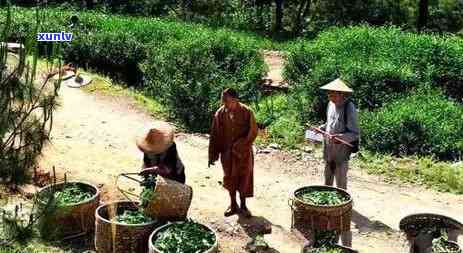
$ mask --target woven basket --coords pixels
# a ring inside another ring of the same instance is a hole
[[[42,238],[49,239],[62,239],[68,237],[83,235],[93,231],[94,230],[95,218],[94,213],[99,204],[100,196],[100,192],[98,188],[92,184],[80,182],[68,182],[65,184],[75,184],[87,190],[93,194],[92,198],[70,205],[56,207],[56,206],[51,207],[46,205],[44,200],[39,201],[39,209],[45,213],[38,220],[39,228]],[[65,182],[61,183],[49,185],[39,190],[38,194],[41,195],[63,189]]]
[[[454,219],[443,215],[427,213],[418,213],[416,214],[408,215],[401,220],[399,224],[399,229],[410,235],[416,234],[422,227],[432,226],[443,229],[458,230],[463,231],[463,224],[462,224]]]
[[[157,222],[153,221],[141,224],[124,224],[111,221],[111,218],[118,214],[122,213],[126,210],[137,210],[138,202],[123,201],[111,203],[98,207],[95,214],[96,218],[95,243],[95,248],[98,253],[146,253],[148,249],[148,239],[151,233],[157,226]]]
[[[354,249],[338,245],[334,245],[334,248],[342,250],[342,253],[358,253],[358,251],[354,250]],[[302,253],[312,253],[316,252],[317,249],[308,249],[304,248],[302,251]]]
[[[154,192],[154,196],[144,209],[145,215],[164,221],[180,221],[186,219],[189,208],[191,204],[193,191],[190,186],[168,179],[158,176]]]
[[[462,250],[460,246],[455,242],[450,241],[446,241],[447,243],[453,246],[456,250],[451,253],[462,253]],[[446,252],[441,252],[444,253]]]
[[[297,189],[289,201],[289,205],[292,210],[292,217],[291,228],[297,230],[304,235],[312,235],[313,230],[325,231],[328,230],[335,230],[338,232],[350,231],[350,227],[351,223],[353,202],[350,194],[342,189],[336,187],[315,185],[316,186],[308,186]],[[347,196],[349,200],[339,205],[333,206],[320,206],[305,202],[296,197],[300,192],[307,190],[308,189],[320,190],[325,189],[331,189],[336,190],[345,196]]]
[[[150,235],[149,240],[149,253],[172,253],[170,252],[165,252],[161,251],[155,247],[153,241],[156,240],[157,236],[162,232],[168,228],[173,224],[177,223],[181,223],[180,222],[176,222],[174,223],[170,223],[165,225],[158,228]],[[208,226],[201,224],[203,226],[214,233],[215,237],[215,244],[209,249],[200,253],[217,253],[218,251],[218,237],[216,233],[213,229]]]

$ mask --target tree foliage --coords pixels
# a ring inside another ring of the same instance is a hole
[[[6,42],[0,45],[0,179],[6,183],[21,183],[27,179],[29,170],[35,165],[36,159],[40,154],[44,144],[48,139],[52,124],[53,112],[57,104],[57,92],[60,84],[51,80],[51,71],[56,63],[52,56],[48,57],[47,69],[49,74],[40,75],[38,71],[38,47],[34,36],[27,40],[22,50],[17,54],[9,53]],[[8,9],[5,23],[0,23],[0,41],[6,41],[9,36],[12,19],[12,14]],[[35,33],[38,29],[40,24],[40,15],[37,10]]]
[[[457,32],[463,28],[463,2],[459,0],[355,0],[348,1],[340,0],[323,1],[319,0],[140,0],[136,1],[128,0],[98,0],[95,4],[91,4],[94,0],[80,1],[56,0],[47,0],[46,5],[57,5],[74,6],[78,8],[95,8],[123,14],[151,16],[166,16],[180,19],[186,21],[205,23],[216,26],[225,26],[240,29],[252,30],[273,35],[281,34],[289,36],[314,36],[327,27],[352,25],[367,23],[371,25],[378,25],[393,24],[412,31]],[[26,6],[32,6],[36,4],[36,0],[11,0],[15,4]],[[45,0],[38,3],[44,4]]]

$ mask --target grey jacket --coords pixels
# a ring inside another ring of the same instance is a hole
[[[347,124],[345,124],[344,113],[346,104],[337,107],[333,102],[329,102],[327,110],[327,122],[319,128],[331,134],[343,134],[338,138],[340,138],[348,142],[352,142],[359,139],[360,133],[358,122],[358,113],[353,103],[347,103]],[[350,147],[344,144],[336,144],[325,137],[324,142],[324,160],[331,162],[333,161],[340,164],[350,159],[351,149]]]

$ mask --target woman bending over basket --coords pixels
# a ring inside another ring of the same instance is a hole
[[[159,175],[165,178],[173,180],[178,182],[184,184],[186,180],[184,170],[184,166],[179,157],[174,140],[174,131],[172,127],[165,123],[159,123],[156,127],[152,128],[142,137],[138,139],[136,143],[139,149],[144,153],[142,169],[140,173],[142,176],[155,175]]]

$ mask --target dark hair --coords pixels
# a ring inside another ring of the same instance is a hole
[[[223,95],[226,95],[236,99],[238,99],[238,95],[235,89],[231,88],[228,88],[223,91]]]

